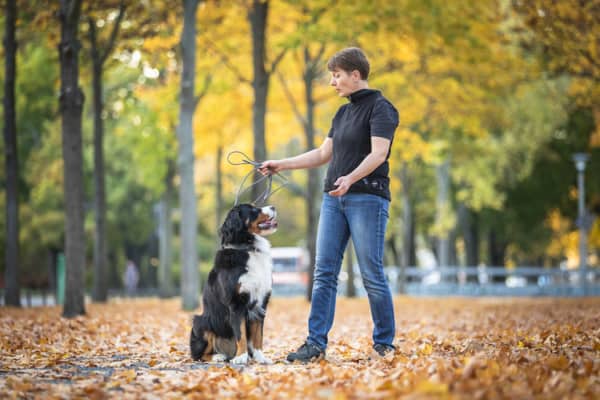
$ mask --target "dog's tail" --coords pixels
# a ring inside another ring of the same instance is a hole
[[[207,347],[208,343],[204,337],[204,332],[208,326],[206,318],[202,315],[195,315],[193,318],[193,324],[190,335],[190,347],[191,355],[192,359],[196,361],[201,359]]]

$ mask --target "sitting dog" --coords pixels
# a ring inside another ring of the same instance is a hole
[[[248,204],[240,204],[230,210],[220,230],[221,247],[216,254],[213,267],[209,274],[207,283],[203,293],[203,314],[194,316],[190,339],[191,356],[195,360],[229,361],[235,364],[247,364],[249,357],[262,364],[272,363],[262,352],[264,319],[272,288],[272,261],[270,253],[270,243],[264,236],[274,233],[277,228],[275,207],[269,206],[258,208]]]

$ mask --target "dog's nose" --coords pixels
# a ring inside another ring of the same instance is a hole
[[[262,211],[263,213],[268,215],[272,218],[275,218],[277,214],[275,207],[271,205],[270,205],[262,207]]]

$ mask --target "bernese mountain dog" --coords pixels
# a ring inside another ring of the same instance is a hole
[[[203,314],[194,316],[190,339],[191,356],[194,360],[211,361],[228,361],[234,364],[247,364],[250,358],[262,364],[272,363],[263,353],[263,329],[267,306],[271,295],[272,285],[272,259],[270,253],[271,245],[265,237],[277,230],[276,211],[272,205],[258,208],[250,204],[240,204],[230,210],[220,230],[221,246],[215,255],[214,264],[203,292]]]

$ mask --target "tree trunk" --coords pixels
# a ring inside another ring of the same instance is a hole
[[[96,22],[91,16],[88,21],[92,66],[93,94],[94,142],[94,164],[95,214],[94,261],[94,283],[92,295],[94,301],[105,302],[108,296],[107,271],[107,261],[106,214],[105,174],[103,141],[104,129],[102,117],[103,107],[103,98],[102,75],[104,62],[112,50],[116,40],[125,9],[125,1],[121,0],[118,15],[114,23],[110,37],[105,49],[101,51],[98,44],[96,33]]]
[[[106,302],[108,294],[107,279],[106,275],[107,259],[106,218],[105,171],[104,164],[104,155],[103,142],[104,130],[102,116],[103,105],[102,94],[102,65],[98,62],[97,49],[93,41],[92,48],[93,70],[93,106],[94,112],[93,116],[94,122],[94,170],[93,174],[94,178],[95,196],[95,226],[94,249],[94,283],[92,297],[95,302]]]
[[[407,266],[405,263],[405,256],[403,250],[399,255],[396,249],[396,239],[394,233],[393,236],[390,240],[390,245],[392,249],[394,257],[394,264],[398,266],[398,274],[396,283],[397,289],[398,294],[406,294],[406,284],[407,280],[406,276]]]
[[[108,278],[109,284],[107,285],[111,288],[121,288],[123,284],[121,275],[119,271],[118,258],[115,250],[111,250],[108,254]]]
[[[391,252],[391,256],[386,256],[386,265],[400,266],[402,262],[401,255],[398,251],[397,246],[397,236],[396,232],[392,231],[389,236],[389,237],[386,241],[386,246],[389,250]]]
[[[254,92],[253,115],[254,160],[261,161],[266,160],[265,122],[267,98],[269,83],[269,75],[266,70],[265,66],[266,60],[266,40],[265,33],[268,15],[268,1],[254,0],[248,12],[248,18],[251,24],[252,42],[253,76],[252,85]],[[260,183],[252,185],[252,201],[255,201],[265,189],[265,185]],[[256,183],[261,176],[258,172],[253,173],[253,183]]]
[[[398,275],[396,278],[396,282],[387,282],[390,286],[390,290],[393,290],[392,293],[403,294],[405,291],[405,270],[401,266],[402,264],[401,255],[398,250],[397,245],[397,236],[396,232],[392,231],[388,240],[386,240],[386,246],[391,254],[391,260],[388,255],[388,261],[386,265],[391,265],[395,266],[399,268],[399,273],[404,274],[403,280]]]
[[[319,190],[319,169],[313,168],[308,170],[307,198],[306,199],[306,214],[307,222],[306,241],[309,254],[309,282],[307,290],[307,300],[311,302],[314,279],[314,273],[316,254],[316,240],[319,208],[317,198]],[[315,109],[314,88],[314,82],[317,78],[317,72],[316,67],[318,59],[313,61],[307,48],[305,46],[304,51],[305,68],[303,76],[305,93],[306,113],[306,117],[304,125],[304,129],[306,141],[306,152],[315,148],[315,140],[314,113]]]
[[[402,211],[402,256],[398,280],[399,293],[405,293],[406,277],[406,272],[407,268],[416,264],[415,260],[414,229],[413,207],[410,195],[411,185],[411,181],[407,162],[403,161],[400,176],[402,187],[401,197]]]
[[[5,7],[5,34],[4,38],[5,56],[4,108],[4,141],[6,184],[6,232],[5,267],[5,305],[20,306],[19,267],[19,214],[18,183],[19,169],[16,124],[15,93],[16,69],[16,55],[17,45],[15,37],[16,11],[16,0],[7,0]]]
[[[488,240],[489,256],[490,265],[493,266],[504,267],[505,260],[505,256],[506,244],[499,239],[496,231],[493,227],[489,232]]]
[[[449,211],[449,167],[449,163],[447,160],[436,167],[436,173],[438,192],[437,190],[436,213],[436,224],[438,227],[438,232],[436,240],[437,248],[438,265],[441,267],[446,267],[449,265],[450,257],[450,247],[449,232],[445,226]]]
[[[309,256],[308,276],[307,299],[310,302],[312,298],[312,290],[314,282],[314,274],[316,255],[316,240],[318,223],[319,205],[317,198],[318,194],[319,178],[319,169],[310,169],[308,172],[308,186],[306,204],[307,228],[306,235],[306,243]]]
[[[85,262],[83,157],[82,156],[82,112],[84,100],[84,96],[79,84],[79,69],[78,56],[80,48],[78,33],[81,0],[60,0],[61,41],[59,47],[59,55],[61,70],[60,110],[62,117],[62,142],[64,166],[64,191],[66,216],[65,229],[66,280],[63,316],[72,317],[85,314],[84,293],[85,284],[84,280]]]
[[[173,226],[171,220],[171,201],[173,196],[172,177],[172,169],[170,166],[167,173],[164,192],[159,205],[159,267],[158,276],[159,294],[161,298],[171,297],[174,293],[171,273],[172,257],[171,247]]]
[[[215,193],[216,213],[215,211],[216,237],[217,245],[220,245],[219,230],[221,226],[222,216],[224,208],[223,191],[223,174],[222,169],[223,149],[223,145],[220,143],[218,146],[216,154],[216,172]]]
[[[461,228],[465,246],[465,265],[469,267],[479,266],[479,242],[477,220],[477,216],[472,211],[468,209],[464,203],[461,203],[458,210],[459,221],[459,225]]]
[[[54,249],[50,248],[48,251],[48,288],[53,296],[55,305],[58,304],[56,273],[57,275],[57,263],[58,251]]]
[[[194,97],[195,87],[196,27],[196,16],[198,5],[198,0],[184,0],[184,22],[181,40],[181,46],[183,61],[183,70],[181,84],[179,124],[177,130],[179,145],[178,163],[180,178],[180,186],[179,190],[181,214],[181,262],[182,266],[181,281],[182,305],[184,310],[193,310],[199,306],[199,284],[198,259],[196,243],[197,216],[194,171],[194,155],[193,118],[196,102]]]
[[[353,255],[354,250],[353,249],[353,245],[351,239],[348,243],[345,254],[346,258],[346,269],[348,276],[346,291],[347,298],[351,298],[356,297],[355,277],[353,265],[354,264]]]
[[[489,261],[490,267],[495,268],[504,268],[505,259],[505,255],[506,245],[498,239],[498,234],[493,227],[489,232],[488,239]],[[502,282],[506,279],[501,276],[495,276],[491,279],[495,282]]]
[[[456,250],[456,246],[457,228],[455,227],[449,231],[447,236],[448,240],[448,266],[457,266],[458,264],[457,254]]]

